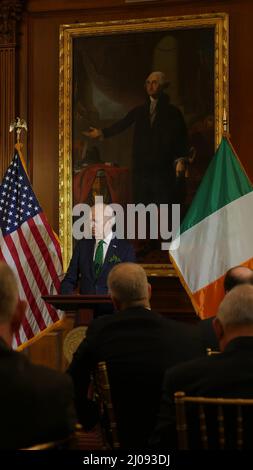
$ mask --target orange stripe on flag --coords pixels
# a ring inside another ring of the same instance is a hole
[[[194,305],[197,306],[198,313],[201,319],[207,318],[216,314],[220,303],[223,299],[225,294],[224,291],[224,280],[225,274],[210,284],[191,295],[191,299]],[[245,262],[240,264],[240,266],[246,266],[253,270],[253,258]]]
[[[218,307],[224,296],[224,275],[218,279],[205,287],[196,292],[192,295],[195,305],[197,305],[199,317],[203,319],[216,315]]]

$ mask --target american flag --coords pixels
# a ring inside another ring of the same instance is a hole
[[[13,348],[23,345],[61,318],[62,313],[55,310],[43,301],[40,296],[59,291],[59,277],[62,273],[62,262],[60,245],[43,212],[33,191],[27,175],[20,149],[17,143],[14,157],[4,176],[0,189],[0,258],[10,266],[17,276],[20,298],[27,301],[28,307],[20,329],[14,339]]]

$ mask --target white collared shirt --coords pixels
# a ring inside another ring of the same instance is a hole
[[[156,108],[158,100],[159,99],[156,99],[152,97],[150,97],[150,123],[152,127],[154,120],[156,116]]]
[[[112,231],[102,240],[104,241],[103,246],[103,262],[104,262],[109,245],[111,241],[113,235]],[[98,244],[101,240],[102,239],[96,239],[94,250],[93,259],[94,261],[96,251]]]
[[[150,96],[150,114],[153,114],[155,111],[156,106],[158,101],[159,100]]]

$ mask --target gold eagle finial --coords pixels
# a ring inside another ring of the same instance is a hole
[[[27,124],[25,120],[24,119],[20,119],[20,117],[17,117],[16,119],[12,121],[9,128],[9,132],[11,132],[14,130],[16,130],[17,138],[17,143],[20,143],[20,137],[21,131],[24,129],[27,133]]]

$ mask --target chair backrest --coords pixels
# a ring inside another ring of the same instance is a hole
[[[108,447],[108,440],[110,446],[115,449],[120,448],[117,425],[112,401],[110,385],[107,370],[107,366],[105,360],[98,363],[94,373],[93,382],[94,380],[94,390],[96,399],[98,403],[99,409],[100,418],[101,426],[105,444],[105,447]]]
[[[191,448],[189,436],[191,432],[190,423],[194,421],[196,425],[196,411],[198,415],[198,427],[200,438],[200,443],[196,445],[198,448],[207,449],[213,448],[215,442],[215,448],[224,449],[230,448],[231,444],[233,449],[242,449],[249,446],[248,441],[253,433],[253,425],[252,414],[249,415],[249,408],[244,408],[253,406],[253,399],[231,398],[211,398],[186,396],[184,392],[179,391],[174,394],[176,409],[176,425],[178,440],[178,448],[182,450],[186,450]],[[249,447],[253,448],[253,438]],[[249,434],[249,424],[251,429]],[[251,411],[253,414],[253,407]]]
[[[206,352],[208,356],[220,354],[220,351],[214,350],[210,348],[206,348]]]
[[[73,433],[71,434],[65,438],[57,440],[44,443],[39,443],[32,446],[20,449],[20,450],[31,451],[56,450],[60,450],[67,449],[65,450],[75,449],[77,440],[76,435],[77,434]]]

